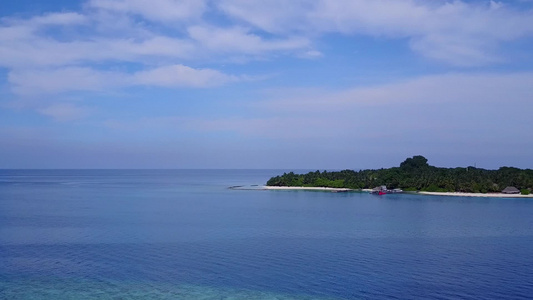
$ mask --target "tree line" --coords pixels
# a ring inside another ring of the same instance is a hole
[[[291,186],[324,187],[359,189],[372,188],[378,186],[385,186],[389,189],[400,188],[407,191],[456,192],[468,192],[477,193],[500,192],[508,186],[513,186],[527,193],[533,188],[533,170],[510,167],[502,167],[497,170],[488,170],[471,166],[464,168],[442,168],[428,165],[426,157],[421,156],[415,156],[405,160],[400,166],[386,169],[366,170],[355,171],[347,170],[331,172],[325,171],[316,171],[305,174],[285,173],[280,176],[275,176],[268,180],[267,185],[272,186]]]

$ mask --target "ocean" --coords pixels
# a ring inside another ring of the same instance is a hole
[[[428,196],[404,194],[376,196],[365,193],[337,193],[313,191],[284,191],[258,190],[255,185],[263,185],[272,176],[281,174],[284,170],[0,170],[0,299],[529,299],[533,298],[533,200]],[[240,184],[245,189],[227,189]]]

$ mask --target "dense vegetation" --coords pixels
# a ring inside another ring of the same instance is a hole
[[[521,169],[510,167],[502,167],[497,170],[488,170],[474,167],[458,168],[441,168],[428,165],[427,159],[422,156],[415,156],[405,160],[400,166],[386,169],[353,171],[354,170],[345,170],[336,172],[318,171],[305,174],[284,173],[283,175],[274,177],[267,181],[268,186],[298,186],[321,187],[349,188],[354,189],[371,188],[383,185],[390,189],[399,188],[406,190],[417,190],[439,192],[473,192],[478,193],[499,192],[509,185],[521,189],[523,193],[531,191],[533,184],[533,169]]]

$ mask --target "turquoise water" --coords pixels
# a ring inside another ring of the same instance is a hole
[[[271,170],[0,170],[0,299],[459,299],[530,299],[533,291],[533,201],[526,199],[473,198],[406,195],[375,196],[363,193],[341,193],[293,191],[231,190],[228,186],[261,184],[283,171]]]

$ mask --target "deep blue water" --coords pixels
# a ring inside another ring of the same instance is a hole
[[[235,190],[226,188],[235,185],[264,184],[269,177],[283,172],[272,170],[0,170],[0,299],[531,299],[533,295],[533,200],[399,195],[375,196],[363,193],[341,193],[293,191]]]

